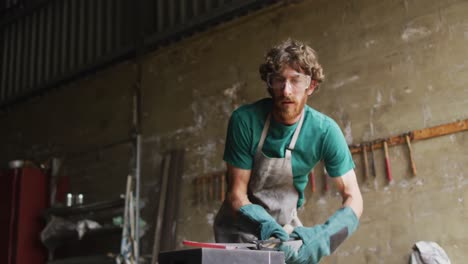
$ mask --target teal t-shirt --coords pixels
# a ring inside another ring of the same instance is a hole
[[[328,174],[332,177],[342,176],[355,166],[350,152],[342,132],[334,120],[306,105],[303,124],[292,155],[293,183],[299,194],[298,207],[302,206],[304,199],[304,190],[308,181],[308,175],[311,170],[320,160],[324,160]],[[242,106],[234,111],[229,122],[223,160],[235,167],[246,169],[252,169],[254,157],[266,119],[272,108],[273,103],[271,98],[265,98],[254,103]],[[283,158],[285,154],[285,149],[289,145],[298,123],[288,126],[277,122],[271,117],[270,127],[262,151],[267,157]]]

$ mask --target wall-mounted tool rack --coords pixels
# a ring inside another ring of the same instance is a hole
[[[362,147],[363,143],[359,144],[351,145],[349,147],[352,154],[360,153],[365,149],[366,151],[370,151],[370,148],[377,149],[383,148],[383,142],[386,141],[389,146],[393,146],[402,144],[406,144],[406,136],[409,135],[411,141],[422,140],[428,139],[436,137],[455,133],[468,130],[468,119],[454,122],[451,123],[440,125],[419,130],[415,130],[411,132],[405,133],[385,139],[379,139],[372,141],[372,143],[366,146]]]
[[[415,161],[414,161],[411,141],[428,139],[441,136],[468,130],[468,119],[462,121],[458,121],[450,123],[413,131],[390,137],[390,138],[377,139],[370,142],[363,142],[359,144],[349,146],[350,150],[352,154],[363,153],[364,173],[364,180],[368,179],[368,170],[367,151],[372,151],[375,149],[379,149],[383,148],[385,155],[386,174],[388,182],[392,182],[392,176],[389,156],[388,151],[388,147],[404,144],[408,146],[410,162],[411,167],[414,177],[417,174]],[[373,161],[373,154],[372,157],[372,165]]]
[[[194,200],[197,204],[201,204],[210,201],[214,202],[216,201],[223,202],[225,197],[226,187],[226,180],[225,171],[222,171],[214,173],[208,175],[200,176],[194,179],[193,183],[195,187]]]

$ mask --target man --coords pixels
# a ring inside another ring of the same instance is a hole
[[[321,257],[331,254],[347,237],[356,230],[363,208],[362,197],[357,183],[352,157],[341,130],[333,120],[306,105],[307,99],[324,79],[322,68],[313,49],[299,41],[288,40],[269,50],[259,70],[262,80],[266,82],[271,97],[241,107],[234,111],[229,122],[224,157],[227,164],[228,192],[225,200],[216,217],[214,227],[216,242],[250,242],[257,239],[264,240],[274,236],[284,241],[291,238],[301,239],[303,243],[298,252],[285,244],[279,247],[285,254],[286,263],[318,263]],[[320,159],[324,161],[328,173],[335,183],[343,198],[343,206],[339,209],[323,224],[304,228],[297,215],[297,209],[304,203],[304,190],[308,180],[307,175]],[[287,225],[295,228],[290,235],[282,228]]]

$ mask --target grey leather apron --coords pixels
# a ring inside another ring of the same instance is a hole
[[[264,155],[262,151],[263,145],[267,135],[270,124],[271,114],[268,115],[262,133],[254,158],[254,162],[248,187],[248,197],[251,202],[263,206],[270,215],[282,226],[289,224],[294,227],[303,225],[297,216],[297,211],[298,193],[293,184],[292,157],[292,152],[294,148],[302,126],[304,117],[304,112],[303,112],[289,145],[285,152],[284,158],[271,158]],[[216,242],[223,243],[250,242],[257,239],[258,230],[257,224],[250,221],[240,214],[234,212],[226,201],[224,201],[215,219],[214,226],[214,230]]]

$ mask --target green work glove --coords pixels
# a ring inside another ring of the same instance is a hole
[[[340,209],[327,220],[325,224],[312,227],[296,227],[291,235],[291,237],[297,238],[302,240],[303,244],[297,252],[289,246],[283,245],[278,248],[285,253],[285,260],[287,264],[317,264],[323,256],[329,255],[348,237],[358,228],[358,218],[350,207],[345,207]]]
[[[240,213],[245,216],[252,221],[259,224],[260,235],[259,239],[264,240],[268,240],[272,235],[278,238],[282,241],[286,241],[289,239],[289,235],[287,233],[275,220],[262,206],[255,204],[249,204],[243,206],[239,209]]]

